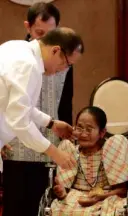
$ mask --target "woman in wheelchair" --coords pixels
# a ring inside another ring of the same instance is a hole
[[[51,206],[53,216],[90,216],[95,215],[110,216],[119,215],[118,213],[120,209],[126,210],[122,207],[126,205],[126,196],[127,192],[126,183],[128,179],[128,141],[124,136],[120,135],[115,135],[105,141],[106,126],[107,120],[104,111],[97,107],[86,107],[79,112],[76,119],[76,123],[75,130],[78,134],[78,139],[75,146],[70,140],[65,140],[60,143],[59,148],[67,152],[72,154],[76,160],[76,166],[71,170],[64,170],[59,167],[57,169],[57,176],[55,180],[56,184],[54,187],[54,191],[58,199],[54,199]]]

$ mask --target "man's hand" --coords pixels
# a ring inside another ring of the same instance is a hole
[[[72,156],[68,153],[57,148],[52,144],[51,144],[47,150],[45,151],[45,155],[46,154],[50,157],[51,157],[54,162],[62,168],[65,169],[72,169],[76,164],[76,162]]]
[[[53,188],[54,192],[59,199],[64,199],[65,198],[67,194],[65,189],[63,185],[63,184],[60,183],[57,177],[55,177],[55,182],[56,184]]]
[[[2,159],[6,159],[7,157],[6,149],[7,150],[12,151],[12,149],[11,145],[7,144],[4,146],[3,147],[1,150],[1,153]]]
[[[73,129],[72,126],[71,126],[67,123],[63,121],[55,120],[54,119],[54,123],[52,127],[52,131],[59,137],[61,138],[70,139],[72,136]]]

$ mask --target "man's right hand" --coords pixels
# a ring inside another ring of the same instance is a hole
[[[52,144],[51,144],[47,150],[44,152],[50,157],[51,157],[54,162],[62,168],[65,169],[72,169],[76,164],[76,162],[72,156],[68,153],[57,148]]]
[[[7,144],[6,145],[5,144],[1,150],[1,155],[2,159],[6,159],[7,157],[7,155],[6,150],[7,150],[11,151],[12,149],[11,145]]]
[[[58,149],[59,153],[58,151],[58,156],[54,159],[56,163],[64,169],[71,169],[75,166],[76,162],[72,156],[68,153],[64,151]]]

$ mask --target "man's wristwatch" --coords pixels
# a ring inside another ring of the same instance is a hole
[[[54,123],[54,118],[51,118],[50,122],[49,123],[46,128],[51,129]]]

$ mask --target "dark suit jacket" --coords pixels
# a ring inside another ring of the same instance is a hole
[[[73,90],[73,68],[71,67],[67,73],[65,80],[65,81],[61,97],[59,106],[58,111],[58,115],[59,119],[64,121],[70,124],[71,126],[72,124],[72,106]]]
[[[73,90],[73,67],[71,67],[67,73],[65,80],[63,89],[59,105],[58,112],[58,116],[59,120],[65,121],[66,122],[70,124],[71,126],[72,124],[72,106]],[[28,34],[25,39],[25,40],[29,41],[30,39],[30,35]]]

